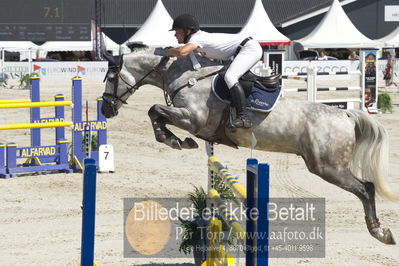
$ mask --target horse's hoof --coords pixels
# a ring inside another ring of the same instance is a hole
[[[370,231],[371,235],[380,241],[385,244],[391,245],[395,245],[396,243],[393,236],[391,231],[387,228],[375,228],[371,230]]]
[[[199,147],[197,143],[191,138],[185,138],[185,140],[181,143],[181,147],[185,149],[195,149]]]
[[[164,134],[160,135],[156,135],[156,140],[161,143],[164,143],[166,139],[166,135],[162,135]]]
[[[155,137],[157,141],[162,143],[165,142],[166,138],[166,136],[164,132],[159,128],[158,128],[154,129],[154,131]]]
[[[182,147],[180,143],[181,141],[174,139],[172,141],[171,139],[170,147],[174,148],[172,149],[182,150]]]

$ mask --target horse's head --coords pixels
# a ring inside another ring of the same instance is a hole
[[[106,118],[110,118],[115,116],[118,114],[118,110],[124,102],[123,100],[119,98],[120,94],[118,93],[121,89],[119,87],[125,84],[120,84],[119,80],[119,76],[123,65],[123,56],[118,57],[114,57],[104,53],[104,57],[108,60],[108,69],[107,73],[105,77],[106,85],[105,90],[103,94],[103,102],[101,112]]]
[[[105,78],[106,82],[106,86],[103,95],[103,102],[101,111],[106,118],[112,118],[118,114],[118,110],[122,105],[127,103],[126,100],[141,86],[148,82],[145,80],[154,72],[159,72],[162,67],[166,64],[169,58],[158,55],[150,56],[149,54],[143,57],[127,55],[127,59],[130,63],[124,62],[123,56],[117,56],[115,57],[104,53],[104,56],[108,62],[108,70]],[[141,69],[138,71],[131,65],[136,65],[138,70],[141,66],[138,64],[145,65],[142,61],[149,61],[146,65],[146,69]],[[147,73],[143,73],[144,70]]]

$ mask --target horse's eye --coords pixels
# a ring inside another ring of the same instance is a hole
[[[109,72],[107,78],[109,81],[112,81],[116,79],[117,74],[114,72]]]

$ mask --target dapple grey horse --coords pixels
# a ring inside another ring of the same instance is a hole
[[[211,83],[216,71],[222,68],[220,64],[205,58],[197,58],[203,67],[195,71],[189,58],[172,58],[168,61],[163,57],[165,49],[143,47],[123,56],[123,61],[107,55],[109,65],[102,112],[108,118],[116,116],[119,109],[141,85],[150,84],[162,89],[167,97],[169,94],[172,105],[155,104],[150,108],[149,112],[156,140],[175,149],[183,149],[198,148],[197,143],[191,138],[187,138],[183,141],[173,134],[165,125],[174,125],[202,139],[232,146],[252,147],[253,135],[258,141],[253,149],[297,154],[303,158],[309,171],[355,195],[360,199],[364,207],[366,224],[371,235],[386,244],[396,244],[389,228],[381,228],[376,212],[375,203],[375,191],[384,197],[393,200],[399,200],[398,195],[393,192],[385,181],[388,157],[388,142],[387,133],[384,127],[364,112],[355,110],[342,110],[322,104],[298,101],[282,97],[274,109],[269,113],[249,111],[249,115],[253,122],[253,127],[249,129],[236,129],[225,126],[225,110],[229,108],[226,104],[217,99],[211,90]]]

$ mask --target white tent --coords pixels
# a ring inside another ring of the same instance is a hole
[[[125,45],[124,44],[120,45],[116,43],[110,38],[103,33],[102,32],[102,37],[104,41],[105,46],[108,51],[112,51],[112,54],[115,55],[127,53],[131,52],[130,51],[130,49]]]
[[[29,60],[34,59],[38,56],[37,55],[38,46],[32,42],[28,41],[1,41],[0,44],[1,57],[1,61],[4,62],[4,51],[13,52],[18,52],[20,55],[20,60],[24,60],[28,59]]]
[[[47,52],[68,51],[89,51],[93,50],[93,45],[92,41],[48,41],[44,43],[44,44],[40,46],[40,50],[46,51]]]
[[[252,11],[244,26],[240,32],[240,35],[247,36],[251,36],[263,45],[279,45],[283,44],[286,45],[290,44],[290,40],[276,29],[270,19],[266,12],[261,0],[256,0]]]
[[[396,29],[389,34],[377,40],[375,40],[379,43],[380,47],[387,48],[392,48],[399,47],[399,25]]]
[[[338,0],[334,0],[329,10],[322,20],[310,34],[295,42],[301,43],[306,48],[373,48],[377,46],[377,43],[364,36],[352,23],[341,6]]]
[[[44,44],[40,46],[40,50],[47,52],[70,51],[92,51],[93,49],[93,42],[91,41],[49,41],[44,43]],[[103,33],[102,32],[102,37],[104,41],[106,49],[112,51],[113,55],[118,54],[119,54],[120,46],[107,36]],[[125,46],[121,46],[122,50],[124,50],[129,49]]]
[[[37,45],[32,42],[28,41],[1,41],[0,44],[0,50],[11,51],[20,51],[35,50],[39,47]]]
[[[137,32],[123,44],[136,43],[142,43],[149,46],[177,46],[178,44],[173,31],[168,31],[172,28],[173,20],[166,9],[161,0],[158,0],[150,15],[149,16]]]

